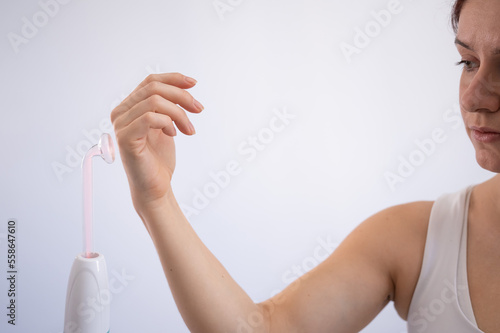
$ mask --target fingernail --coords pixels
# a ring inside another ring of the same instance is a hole
[[[194,105],[197,110],[202,111],[204,108],[202,104],[195,99],[194,100]]]
[[[188,121],[188,125],[191,135],[195,134],[196,132],[193,125],[190,121]]]
[[[192,85],[196,84],[197,82],[196,80],[190,77],[185,76],[187,77],[185,77],[186,82],[187,82]]]

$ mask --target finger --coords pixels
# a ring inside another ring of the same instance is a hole
[[[181,106],[186,110],[197,114],[203,110],[203,106],[189,93],[186,90],[157,81],[154,81],[144,86],[143,87],[127,97],[123,102],[112,111],[112,121],[126,112],[138,103],[154,95],[158,95],[172,102]]]
[[[175,86],[182,89],[188,89],[193,87],[197,82],[195,79],[191,78],[180,73],[162,73],[160,74],[150,74],[134,89],[133,93],[139,90],[148,84],[152,82],[159,82],[170,85]]]
[[[158,113],[148,112],[139,117],[127,126],[123,128],[116,132],[117,141],[123,146],[123,143],[128,143],[143,139],[148,135],[150,129],[160,129],[167,135],[172,136],[176,136],[176,131],[172,121],[167,115],[162,114]]]
[[[194,98],[190,93],[183,89],[173,86],[159,82],[155,81],[148,84],[135,93],[136,95],[143,99],[153,95],[159,95],[168,100],[183,107],[186,110],[194,113],[198,113],[203,110],[203,106],[197,101]]]
[[[175,104],[158,95],[153,95],[133,106],[130,110],[125,113],[115,121],[115,128],[119,129],[127,126],[136,119],[148,112],[159,113],[169,116],[175,123],[181,132],[187,135],[191,135],[194,134],[194,128],[187,116],[185,111]]]

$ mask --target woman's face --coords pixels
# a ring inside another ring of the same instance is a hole
[[[467,0],[461,12],[456,42],[457,48],[461,56],[464,67],[460,82],[460,100],[461,110],[467,133],[472,142],[476,152],[476,159],[480,166],[493,172],[500,173],[500,26],[500,1],[482,0]]]

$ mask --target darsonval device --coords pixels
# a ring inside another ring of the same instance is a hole
[[[99,155],[108,163],[113,163],[115,156],[113,143],[110,134],[105,133],[101,136],[98,144],[90,148],[84,157],[82,163],[83,189],[83,232],[84,246],[83,253],[76,256],[71,269],[67,290],[64,325],[64,333],[110,333],[110,301],[111,297],[108,285],[108,279],[105,259],[103,255],[93,251],[93,234],[92,175],[92,158]]]

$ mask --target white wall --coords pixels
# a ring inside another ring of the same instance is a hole
[[[323,243],[338,244],[361,221],[385,207],[414,200],[433,200],[443,193],[455,191],[493,176],[479,167],[457,112],[459,68],[453,65],[458,59],[449,22],[450,0],[351,0],[219,0],[232,10],[218,14],[213,0],[159,1],[117,1],[75,0],[50,8],[52,16],[46,15],[38,0],[0,2],[1,60],[0,139],[3,143],[0,172],[0,277],[6,276],[6,224],[9,217],[18,219],[18,314],[16,328],[6,324],[7,280],[0,279],[0,332],[62,332],[66,285],[72,260],[81,250],[81,182],[79,166],[74,165],[70,151],[85,151],[108,120],[111,109],[150,72],[180,71],[199,80],[192,92],[205,106],[203,114],[190,116],[198,132],[194,137],[177,136],[178,162],[173,184],[180,204],[192,207],[196,192],[211,182],[210,172],[219,172],[232,160],[238,161],[242,171],[204,207],[188,218],[202,239],[255,301],[265,300],[301,273],[292,271],[293,267],[313,267],[315,249]],[[177,311],[154,248],[132,206],[124,171],[119,158],[111,165],[94,160],[96,249],[107,257],[110,279],[125,273],[129,278],[112,300],[112,332],[188,332]],[[252,136],[264,134],[276,110],[296,116],[252,159],[238,148]],[[405,332],[405,324],[390,305],[362,332]],[[341,45],[354,44],[358,29],[377,28],[368,44],[348,59],[341,51]],[[397,173],[401,157],[423,162],[392,186],[386,179],[387,172]],[[419,152],[415,140],[429,140],[436,128],[444,138],[427,156]],[[372,13],[390,9],[398,9],[381,29]],[[26,20],[41,25],[35,32],[26,28]],[[66,172],[58,175],[53,165],[66,165]],[[10,41],[15,35],[24,39],[20,45]]]

